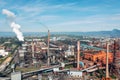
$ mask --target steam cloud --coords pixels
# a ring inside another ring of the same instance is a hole
[[[24,37],[21,31],[19,30],[21,26],[20,25],[15,23],[13,19],[16,17],[16,15],[12,12],[6,9],[3,9],[2,12],[2,14],[5,14],[8,18],[10,20],[12,19],[12,21],[10,21],[10,24],[10,25],[13,30],[14,33],[15,31],[15,35],[16,34],[18,39],[20,40],[18,41],[24,41]]]

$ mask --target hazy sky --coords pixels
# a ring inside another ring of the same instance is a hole
[[[53,32],[62,31],[67,32],[65,31],[69,32],[71,31],[73,32],[84,31],[92,31],[111,30],[115,28],[118,29],[120,29],[120,0],[0,0],[0,32],[3,31],[12,31],[8,24],[8,21],[5,15],[2,14],[2,9],[7,9],[15,13],[16,17],[15,19],[16,23],[17,23],[21,25],[21,30],[24,32],[45,32],[48,30],[44,27],[45,25]]]

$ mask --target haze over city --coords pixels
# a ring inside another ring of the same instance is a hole
[[[21,1],[15,0],[8,0],[10,1],[4,0],[0,0],[0,12],[1,10],[0,17],[0,32],[12,32],[12,30],[9,26],[9,22],[5,16],[5,15],[2,14],[2,9],[6,9],[10,11],[15,13],[16,16],[15,21],[17,23],[21,25],[21,31],[26,32],[45,32],[47,31],[43,25],[43,24],[47,26],[51,31],[52,32],[78,32],[97,31],[106,31],[116,29],[120,29],[120,6],[120,1],[118,0],[19,0]]]

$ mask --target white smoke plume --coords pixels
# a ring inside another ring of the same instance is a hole
[[[8,16],[6,17],[15,17],[15,14],[12,12],[6,9],[3,9],[2,12],[4,14]]]
[[[15,35],[16,34],[18,39],[20,40],[18,41],[24,41],[24,37],[21,31],[19,30],[21,26],[18,24],[16,24],[14,20],[13,20],[11,21],[10,21],[10,25],[13,30],[14,33],[15,31]],[[16,15],[12,12],[6,9],[3,9],[2,12],[2,14],[4,14],[9,18],[7,19],[11,19],[9,20],[14,19]]]

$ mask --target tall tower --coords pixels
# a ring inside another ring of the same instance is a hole
[[[106,79],[109,78],[109,71],[108,62],[109,50],[109,45],[107,41],[107,47],[106,60]]]
[[[34,58],[34,42],[32,42],[32,58]]]
[[[119,52],[120,50],[120,37],[118,40],[119,48]]]
[[[113,59],[113,63],[115,63],[116,51],[116,40],[114,40],[114,48],[113,52],[114,50]]]
[[[48,57],[47,62],[47,66],[51,65],[50,64],[50,58],[49,49],[50,37],[50,31],[48,29],[48,44],[47,53]]]
[[[79,70],[80,65],[79,67],[80,55],[80,41],[78,41],[77,44],[77,52],[78,50],[77,55],[77,69]]]
[[[106,58],[106,77],[103,77],[102,80],[112,80],[109,76],[109,69],[108,62],[109,50],[109,45],[107,41],[106,47],[107,45],[107,49]]]
[[[35,48],[34,50],[35,46],[35,44],[36,43],[32,42],[32,56],[33,64],[37,63],[36,62],[35,55],[34,57],[35,53]]]

